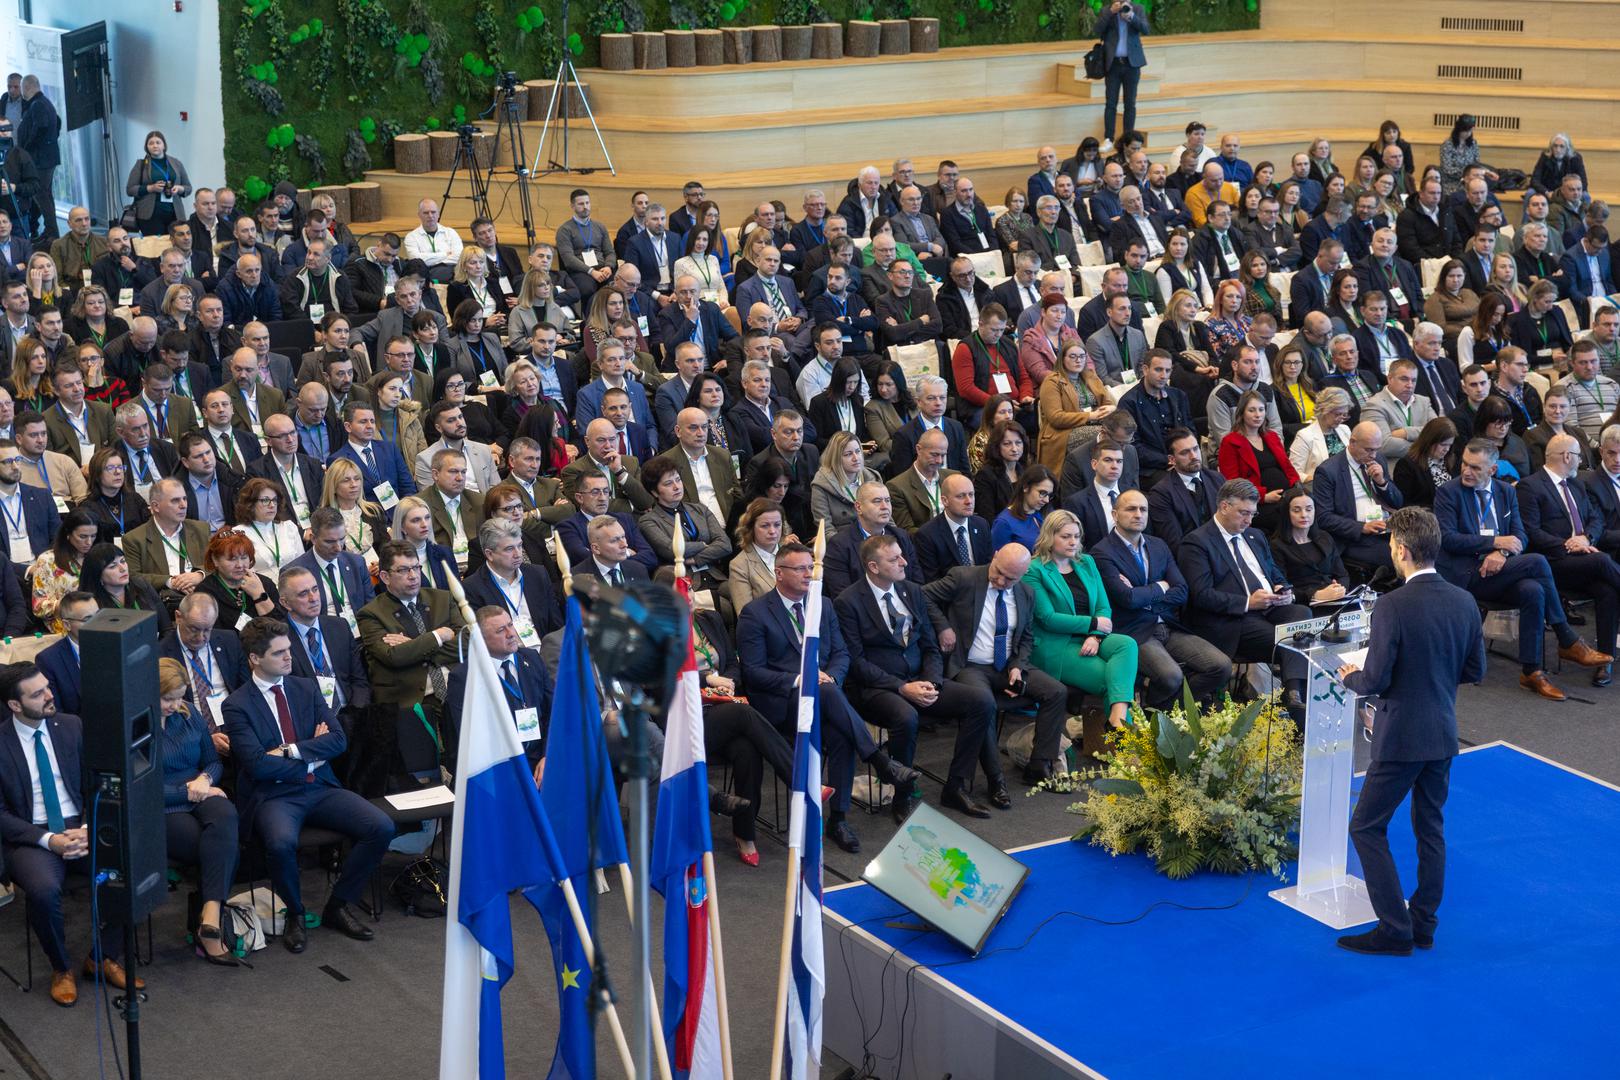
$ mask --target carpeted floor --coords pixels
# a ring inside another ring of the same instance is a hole
[[[387,912],[372,944],[361,944],[316,929],[303,956],[288,955],[277,943],[252,957],[253,970],[217,970],[194,958],[180,940],[184,899],[179,895],[154,918],[155,962],[141,971],[151,985],[142,1010],[142,1048],[147,1076],[257,1079],[339,1069],[350,1080],[412,1080],[436,1075],[444,923]],[[1461,698],[1462,736],[1469,744],[1506,740],[1601,778],[1620,783],[1620,688],[1593,690],[1584,671],[1570,670],[1554,681],[1593,702],[1547,703],[1516,687],[1516,664],[1495,656],[1485,686],[1465,688]],[[763,866],[749,870],[732,857],[728,836],[720,829],[717,845],[736,1073],[750,1079],[767,1073],[785,858],[781,844],[762,840]],[[75,1009],[60,1010],[48,999],[35,946],[36,991],[24,995],[0,978],[0,1076],[85,1080],[99,1075],[95,1013],[87,992]],[[504,995],[508,1057],[513,1077],[543,1076],[554,1044],[556,1015],[549,952],[538,920],[525,902],[516,901],[519,970]],[[1010,848],[1066,835],[1074,827],[1061,796],[1023,797],[1015,786],[1015,808],[972,828],[998,846]],[[630,1022],[626,973],[630,957],[623,899],[617,892],[601,898],[600,938],[621,989],[621,1014]],[[24,967],[21,900],[0,910],[0,967],[20,978]],[[855,816],[867,853],[875,852],[894,830],[889,816]],[[949,753],[949,731],[940,731],[923,739],[918,761],[943,773]],[[828,848],[827,882],[857,878],[865,859]],[[76,899],[68,908],[70,947],[84,947],[87,907]],[[312,869],[306,876],[306,897],[316,909],[327,893],[323,874]],[[114,1076],[111,1042],[103,1025],[105,1075]],[[620,1068],[604,1055],[602,1076],[617,1076]],[[938,785],[924,783],[930,801],[937,799]],[[835,1076],[842,1064],[830,1063],[824,1074]]]

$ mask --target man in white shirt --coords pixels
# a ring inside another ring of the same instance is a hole
[[[683,409],[677,416],[674,433],[679,444],[663,455],[673,461],[680,471],[687,496],[694,497],[721,522],[727,521],[734,501],[738,494],[735,472],[729,455],[722,451],[711,455],[707,441],[709,417],[705,410],[695,407]]]
[[[464,244],[455,230],[439,222],[439,206],[433,199],[421,199],[417,213],[420,224],[405,236],[403,242],[403,254],[406,259],[420,260],[428,269],[428,277],[434,281],[450,281]]]

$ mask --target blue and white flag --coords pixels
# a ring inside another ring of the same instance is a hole
[[[459,742],[460,779],[452,821],[440,1067],[440,1080],[497,1080],[505,1076],[500,992],[515,970],[510,901],[511,892],[555,883],[561,858],[495,669],[481,634],[474,632],[469,637],[467,689]]]
[[[819,638],[822,584],[819,577],[813,580],[805,600],[804,635],[788,844],[800,853],[791,942],[786,1031],[788,1080],[817,1080],[820,1075],[823,1000],[825,985],[822,909],[822,830],[821,808],[822,748],[819,700]]]

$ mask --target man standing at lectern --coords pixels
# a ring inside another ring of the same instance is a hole
[[[1372,955],[1410,955],[1413,947],[1432,948],[1444,881],[1445,857],[1442,810],[1447,797],[1452,759],[1458,752],[1455,700],[1460,682],[1478,683],[1485,674],[1485,648],[1478,608],[1471,594],[1445,581],[1433,568],[1440,549],[1440,527],[1429,510],[1413,507],[1396,510],[1390,521],[1390,552],[1403,585],[1386,595],[1373,611],[1365,670],[1345,663],[1337,674],[1351,692],[1380,699],[1372,726],[1372,759],[1349,827],[1378,922],[1373,930],[1338,938],[1340,948]],[[1407,901],[1387,840],[1387,824],[1410,791],[1418,857],[1417,888]]]

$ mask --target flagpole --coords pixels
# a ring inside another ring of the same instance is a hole
[[[799,848],[790,846],[788,850],[788,865],[782,925],[782,936],[779,957],[777,991],[773,1031],[772,1057],[769,1078],[775,1080],[781,1076],[785,1046],[787,1001],[791,962],[791,946],[794,914],[801,876],[801,852]],[[813,547],[814,555],[812,582],[821,582],[826,544],[826,521],[821,520]]]
[[[717,878],[712,848],[703,855],[703,871],[707,886],[707,907],[711,946],[710,953],[718,1013],[718,1024],[721,1044],[723,1073],[725,1080],[733,1080],[733,1067],[729,1020],[728,999],[721,941]],[[672,535],[672,552],[676,579],[686,578],[684,529],[676,528]]]
[[[661,1022],[651,1041],[660,1076],[664,1080],[673,1080]],[[628,863],[619,863],[618,868],[629,921],[633,932],[635,925],[633,876]],[[659,1016],[650,962],[643,969],[644,981],[644,991],[654,1006],[652,1015]]]
[[[711,956],[718,1013],[718,1023],[721,1042],[723,1075],[726,1080],[733,1080],[733,1067],[729,1020],[729,1009],[721,938],[717,880],[713,851],[704,852],[703,868],[708,887],[708,916],[711,944]]]

